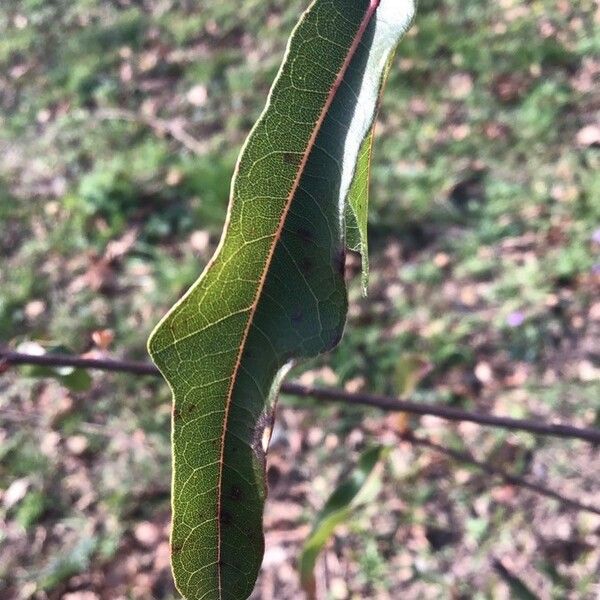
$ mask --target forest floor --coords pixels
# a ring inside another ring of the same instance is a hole
[[[600,427],[600,6],[597,1],[421,0],[416,23],[398,50],[377,128],[370,213],[371,273],[368,297],[361,295],[358,257],[349,255],[350,311],[344,339],[332,353],[298,367],[291,375],[303,382],[396,395],[498,414]],[[219,240],[236,153],[262,108],[291,30],[306,0],[55,0],[3,0],[0,7],[0,342],[15,348],[44,348],[145,360],[146,337],[165,311],[197,277]],[[589,503],[600,504],[600,449],[585,443],[382,413],[368,409],[282,397],[268,461],[270,495],[265,509],[266,554],[254,599],[301,599],[297,570],[298,553],[326,499],[366,446],[382,440],[393,445],[378,498],[339,529],[317,565],[317,584],[323,599],[527,598],[591,599],[600,597],[600,516],[566,507],[400,439],[404,428]],[[170,599],[176,597],[169,570],[170,394],[156,378],[96,373],[64,381],[35,378],[32,371],[12,369],[0,374],[0,599]]]

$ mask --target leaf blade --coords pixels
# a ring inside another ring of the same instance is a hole
[[[299,561],[299,568],[302,587],[310,597],[314,595],[314,568],[318,557],[332,535],[336,527],[348,519],[357,508],[375,498],[379,490],[380,484],[376,467],[389,455],[390,449],[380,445],[368,449],[362,454],[356,467],[349,478],[344,480],[334,491],[328,499],[318,516],[309,537],[303,546]]]
[[[315,0],[292,34],[284,62],[271,92],[265,111],[248,137],[237,164],[225,230],[217,252],[197,282],[158,325],[149,341],[150,354],[172,388],[174,399],[172,428],[174,449],[172,561],[177,588],[188,598],[244,598],[251,592],[263,554],[262,513],[265,498],[263,434],[272,419],[273,402],[284,368],[294,358],[319,354],[335,345],[343,332],[347,304],[343,272],[344,244],[342,207],[360,143],[372,121],[376,95],[370,88],[361,113],[358,100],[373,52],[370,44],[377,32],[373,17],[380,6],[395,4],[395,0]],[[377,51],[387,59],[387,44]]]
[[[346,207],[346,237],[348,249],[361,253],[361,261],[362,267],[361,282],[364,296],[367,293],[369,270],[367,223],[368,219],[368,202],[370,169],[374,131],[374,125],[361,146],[355,172],[349,192]]]
[[[345,211],[346,221],[346,238],[348,248],[361,254],[361,282],[363,293],[366,297],[368,287],[369,267],[368,224],[369,186],[374,137],[376,124],[375,120],[393,61],[395,51],[391,51],[380,80],[376,106],[374,111],[372,124],[363,140],[359,150],[356,166],[348,192]]]

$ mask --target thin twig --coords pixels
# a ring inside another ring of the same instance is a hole
[[[340,402],[345,404],[369,406],[392,412],[405,412],[417,415],[429,415],[453,421],[463,421],[515,431],[525,431],[536,434],[565,438],[579,439],[594,443],[600,443],[600,429],[580,427],[567,424],[546,423],[528,419],[517,419],[474,412],[447,406],[403,400],[387,396],[362,393],[351,393],[341,389],[312,387],[293,382],[282,384],[281,391],[286,394],[302,397],[310,397],[322,400]],[[0,372],[2,363],[6,365],[37,365],[59,367],[70,367],[156,376],[160,375],[158,369],[150,363],[124,360],[89,358],[77,356],[49,354],[39,355],[27,354],[0,349]]]
[[[14,352],[0,349],[0,363],[3,362],[8,365],[32,365],[54,367],[70,367],[115,372],[119,372],[143,375],[159,376],[160,372],[153,364],[146,362],[104,358],[97,358],[60,354],[50,354],[36,355],[18,352]]]
[[[426,438],[408,432],[401,435],[402,439],[416,445],[428,448],[434,451],[447,456],[454,460],[474,466],[489,475],[498,477],[506,483],[516,486],[528,489],[540,495],[556,500],[565,506],[581,511],[586,511],[600,515],[600,508],[591,505],[585,504],[573,499],[564,496],[557,492],[537,483],[529,481],[520,476],[509,473],[500,468],[479,460],[474,457],[468,452],[455,450],[438,444]]]
[[[573,438],[585,440],[594,443],[600,443],[600,430],[593,428],[584,428],[566,424],[548,423],[526,419],[517,419],[474,412],[447,406],[397,399],[389,396],[361,393],[352,393],[339,389],[314,388],[309,386],[304,386],[293,382],[282,385],[282,391],[289,394],[304,397],[312,397],[329,401],[337,401],[348,404],[372,406],[390,412],[404,412],[419,415],[430,415],[453,421],[463,421],[510,430],[525,431],[537,434],[565,438]]]

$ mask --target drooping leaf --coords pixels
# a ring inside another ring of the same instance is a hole
[[[422,380],[431,372],[432,368],[431,362],[425,355],[417,353],[405,353],[397,361],[395,372],[395,387],[397,395],[403,399],[408,399],[415,391]]]
[[[354,176],[348,195],[345,212],[346,222],[346,242],[348,249],[361,253],[362,271],[362,282],[363,294],[366,294],[369,274],[368,241],[367,225],[368,221],[368,202],[370,167],[374,130],[373,126],[363,141],[360,149]]]
[[[425,355],[414,353],[406,353],[400,356],[396,365],[394,381],[397,395],[402,399],[409,399],[415,391],[420,383],[432,370],[432,365]],[[395,429],[401,435],[405,434],[409,431],[412,418],[410,414],[405,412],[400,411],[395,414],[392,422]]]
[[[302,587],[312,599],[315,594],[314,568],[319,555],[333,534],[337,526],[347,521],[357,508],[374,500],[381,486],[381,481],[376,468],[380,461],[388,455],[390,449],[383,446],[376,446],[365,451],[360,457],[358,465],[348,478],[343,481],[330,496],[318,517],[310,535],[303,547],[299,562],[299,568]]]
[[[355,170],[348,194],[345,212],[346,222],[346,241],[348,248],[361,253],[362,271],[362,281],[363,295],[367,293],[369,271],[368,238],[368,209],[370,172],[375,124],[373,123],[361,144]],[[379,90],[378,103],[381,99],[393,60],[393,52],[389,56],[386,66],[382,75]]]
[[[82,392],[88,390],[92,383],[92,379],[88,372],[84,369],[72,367],[55,367],[36,365],[29,365],[22,368],[23,375],[28,377],[43,378],[53,378],[57,380],[70,390],[74,392]],[[54,354],[73,354],[70,349],[62,345],[43,346],[36,342],[24,342],[17,347],[19,351],[36,355],[42,355],[47,353]]]
[[[343,331],[347,305],[344,277],[344,208],[362,142],[370,130],[387,59],[413,17],[414,0],[315,0],[304,14],[290,39],[284,62],[271,91],[266,108],[247,140],[236,166],[226,226],[217,252],[199,279],[156,328],[149,341],[149,352],[173,390],[173,497],[172,564],[177,587],[187,599],[245,599],[252,590],[263,555],[262,515],[266,491],[264,476],[265,449],[278,385],[292,359],[316,355],[336,345]]]
[[[494,569],[500,577],[507,585],[511,593],[511,598],[515,598],[517,600],[539,600],[539,596],[532,592],[528,586],[518,577],[514,574],[510,572],[500,560],[494,560],[492,565]]]

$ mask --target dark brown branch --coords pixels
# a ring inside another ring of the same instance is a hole
[[[517,419],[492,415],[445,406],[397,399],[392,397],[380,395],[359,393],[355,394],[338,389],[314,388],[292,383],[282,385],[282,392],[303,397],[312,397],[330,401],[338,401],[349,404],[372,406],[387,411],[405,412],[417,415],[430,415],[453,421],[464,421],[471,422],[481,425],[513,430],[527,431],[536,434],[565,438],[576,438],[595,443],[600,443],[600,430],[592,428],[583,428],[565,424],[546,423],[527,419]]]
[[[52,367],[70,367],[115,372],[119,372],[143,375],[160,376],[158,369],[151,363],[145,362],[116,359],[83,357],[74,355],[51,354],[35,355],[17,352],[8,351],[0,349],[0,364],[4,363],[8,365],[32,365]]]
[[[591,512],[600,515],[600,508],[591,505],[585,504],[573,499],[564,496],[557,492],[539,484],[527,480],[517,475],[511,474],[486,462],[480,461],[475,458],[468,452],[455,450],[438,444],[426,438],[415,435],[411,433],[404,433],[401,438],[415,445],[422,446],[449,457],[456,461],[472,465],[489,475],[500,478],[505,483],[527,489],[540,495],[556,500],[565,506],[581,511]]]
[[[417,415],[433,415],[447,420],[472,422],[481,425],[556,437],[579,439],[594,443],[600,443],[600,429],[586,428],[565,424],[546,423],[527,419],[517,419],[474,412],[446,406],[397,399],[388,396],[358,393],[350,393],[340,389],[330,389],[307,386],[292,382],[282,384],[281,392],[291,395],[316,398],[321,400],[342,402],[346,404],[369,406],[386,411],[411,413]],[[46,354],[37,356],[0,349],[0,365],[38,365],[55,367],[66,366],[107,371],[159,376],[159,370],[151,363],[110,359],[87,358],[76,356]]]

